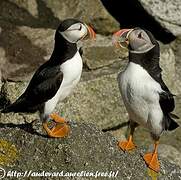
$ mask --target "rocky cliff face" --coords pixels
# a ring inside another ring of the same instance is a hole
[[[0,155],[0,164],[7,172],[11,171],[15,171],[23,173],[27,171],[29,172],[24,176],[31,178],[36,175],[35,172],[43,173],[43,171],[52,173],[57,172],[61,173],[63,170],[63,174],[69,173],[80,172],[82,171],[96,174],[96,172],[100,172],[103,177],[99,176],[96,179],[106,179],[110,178],[104,173],[107,173],[111,177],[118,180],[123,179],[150,179],[155,176],[162,180],[178,179],[181,174],[181,169],[177,166],[168,162],[164,159],[160,159],[161,165],[161,171],[159,175],[157,175],[147,169],[141,156],[147,151],[143,147],[138,149],[131,153],[124,153],[117,148],[117,141],[108,133],[104,133],[97,129],[94,125],[85,123],[74,123],[71,124],[72,131],[69,137],[65,139],[54,139],[45,137],[40,129],[40,135],[32,131],[31,127],[15,126],[1,128],[0,137],[4,137],[0,139],[0,148],[4,153]],[[67,179],[95,179],[95,177],[77,177],[64,177]],[[48,179],[64,179],[63,177],[51,177]],[[36,177],[36,179],[42,179],[42,177]],[[32,171],[29,175],[30,169]]]
[[[0,0],[0,6],[2,9],[0,13],[0,75],[2,80],[6,80],[1,83],[1,92],[0,105],[2,105],[7,101],[13,102],[24,90],[34,71],[50,57],[53,47],[55,30],[62,19],[69,17],[75,17],[91,24],[98,34],[96,42],[87,41],[79,45],[83,50],[84,67],[81,81],[71,96],[57,106],[56,111],[69,119],[76,121],[78,124],[83,122],[87,124],[92,123],[101,130],[110,131],[117,139],[124,138],[127,131],[126,124],[128,116],[119,93],[116,80],[118,72],[124,69],[127,63],[127,51],[123,50],[118,50],[113,47],[111,41],[111,33],[124,26],[113,18],[100,1],[84,0],[86,1],[58,1],[32,0],[28,1],[20,0]],[[180,64],[181,51],[180,47],[181,41],[179,21],[178,16],[174,15],[174,7],[177,14],[179,14],[179,2],[164,1],[157,3],[154,1],[145,2],[141,0],[139,1],[125,1],[130,3],[135,2],[129,6],[137,11],[135,3],[139,3],[160,25],[159,27],[164,27],[175,35],[176,40],[167,45],[160,42],[161,50],[161,65],[164,79],[169,88],[176,95],[176,113],[181,117],[180,105],[181,103],[181,81],[180,76],[181,62]],[[72,136],[66,140],[49,140],[40,136],[29,134],[18,128],[13,129],[8,126],[16,126],[24,128],[25,124],[34,122],[34,120],[39,119],[38,114],[11,114],[5,115],[0,113],[0,125],[4,127],[1,132],[0,137],[5,140],[16,145],[19,150],[22,140],[25,144],[21,150],[26,153],[22,157],[27,156],[27,147],[30,147],[30,139],[34,142],[46,144],[47,148],[46,155],[50,151],[54,153],[55,148],[59,144],[63,143],[63,147],[67,145],[72,153],[74,153],[73,141]],[[102,135],[105,138],[105,143],[112,143],[111,147],[97,147],[101,152],[105,150],[105,155],[95,154],[94,164],[89,163],[87,169],[99,162],[107,165],[106,154],[110,153],[110,148],[114,146],[114,152],[109,158],[115,156],[113,165],[107,166],[109,170],[112,166],[120,167],[121,173],[125,169],[125,177],[128,177],[129,166],[135,172],[143,168],[144,164],[136,169],[130,163],[135,156],[130,155],[126,155],[116,150],[116,143],[110,139],[110,136],[105,135],[99,131],[95,130],[101,137],[96,138],[97,142],[102,142]],[[171,134],[163,135],[161,153],[168,161],[171,161],[180,166],[181,149],[180,128]],[[148,132],[140,128],[136,133],[135,140],[138,145],[147,145],[151,143]],[[84,148],[76,146],[79,152],[75,152],[77,157],[81,156],[80,169],[83,168],[83,160],[86,156],[80,154],[87,146],[91,149],[90,139],[85,136],[83,140],[86,142]],[[71,130],[77,137],[79,132],[84,133],[83,128],[86,124]],[[77,170],[71,159],[69,165],[65,163],[60,167]],[[41,145],[31,149],[30,157],[33,151],[42,152],[43,150]],[[162,171],[166,173],[164,177],[171,173],[172,166],[169,162],[168,168]],[[144,26],[150,21],[144,21],[134,25]],[[87,125],[91,133],[87,132],[93,137],[93,126]],[[36,157],[43,162],[45,156],[40,157],[40,152]],[[135,152],[136,159],[139,159],[139,154],[142,149]],[[65,155],[60,147],[60,160]],[[19,158],[14,164],[24,162],[23,159]],[[48,159],[56,160],[55,156],[51,157],[47,155]],[[16,138],[9,138],[15,135],[20,141],[16,141]],[[121,18],[126,19],[128,16],[123,14]],[[161,31],[158,29],[158,34],[154,33],[157,38]],[[167,163],[163,163],[163,167],[167,167]],[[54,150],[51,151],[51,145],[53,144]],[[128,159],[128,164],[126,164],[127,159],[123,160],[126,156]],[[126,165],[121,167],[120,162]],[[28,166],[27,163],[22,169]],[[158,11],[160,7],[165,7]],[[35,126],[35,131],[39,131]],[[130,177],[135,177],[134,173]],[[140,174],[141,178],[145,174]],[[96,142],[93,143],[96,148]],[[90,158],[91,151],[88,154]],[[50,164],[45,167],[49,168]],[[97,156],[99,160],[95,160]],[[167,148],[167,151],[162,150]]]

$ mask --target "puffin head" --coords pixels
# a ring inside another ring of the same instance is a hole
[[[156,46],[158,46],[158,43],[151,33],[151,32],[142,29],[137,27],[138,28],[130,29],[123,29],[115,33],[114,32],[113,38],[113,42],[116,46],[126,48],[128,48],[129,51],[135,53],[144,53],[149,51],[155,47]]]
[[[64,36],[62,37],[68,41],[68,42],[72,43],[76,43],[80,40],[82,40],[87,37],[90,37],[91,39],[95,39],[96,35],[94,31],[91,27],[80,21],[75,19],[67,19],[63,21],[62,21],[57,30],[56,31],[55,40],[59,38],[59,36]]]

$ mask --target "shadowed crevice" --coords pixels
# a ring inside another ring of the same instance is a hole
[[[102,129],[103,132],[114,131],[120,129],[129,125],[129,121],[125,122],[124,122],[116,126],[110,128]]]
[[[121,28],[128,28],[141,27],[149,30],[152,32],[156,39],[166,44],[171,42],[177,38],[171,33],[171,32],[164,28],[150,15],[148,13],[142,6],[138,0],[116,0],[112,1],[108,0],[101,0],[105,7],[116,20],[119,21]]]
[[[35,135],[47,138],[49,137],[47,135],[43,135],[35,131],[37,130],[34,130],[33,125],[34,122],[30,123],[24,124],[18,124],[18,125],[11,123],[6,124],[0,123],[0,129],[3,128],[17,128],[22,130],[33,135]]]

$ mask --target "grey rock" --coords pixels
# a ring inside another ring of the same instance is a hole
[[[24,28],[24,32],[29,30],[29,37],[31,37],[37,33],[44,35],[44,38],[40,39],[44,42],[41,44],[47,45],[42,48],[32,42],[35,39],[29,40],[31,39],[27,37],[25,33],[22,33],[23,30],[21,28],[19,29],[12,25],[5,22],[1,24],[3,25],[2,31],[0,35],[0,45],[2,49],[1,50],[2,53],[0,55],[2,78],[6,80],[17,81],[22,81],[28,78],[27,77],[27,76],[31,76],[34,71],[43,63],[45,62],[44,56],[45,58],[47,55],[47,50],[49,46],[49,40],[46,36],[49,32],[49,30],[43,31],[42,29],[40,33],[38,30],[34,29],[33,28],[33,32],[28,29]],[[36,35],[34,38],[37,37]],[[52,41],[53,43],[53,38]]]
[[[159,153],[160,157],[167,159],[168,161],[173,163],[176,164],[181,167],[181,152],[177,150],[177,149],[170,145],[162,144],[160,144],[159,147]]]
[[[107,11],[101,2],[102,1],[92,0],[83,0],[85,1],[75,0],[73,2],[70,0],[69,1],[57,0],[52,1],[50,0],[43,0],[47,7],[49,7],[53,13],[55,17],[56,17],[61,20],[71,17],[79,18],[80,19],[85,22],[90,23],[95,29],[98,33],[103,34],[107,34],[112,33],[119,29],[119,24]]]
[[[2,73],[4,66],[7,61],[6,57],[5,56],[5,51],[1,46],[0,49],[0,63],[1,61],[0,66],[0,80],[2,80],[2,75],[3,77]]]
[[[58,106],[57,110],[58,110],[60,114],[62,111],[66,118],[71,119],[76,119],[76,121],[81,121],[79,122],[85,121],[90,122],[96,124],[99,128],[104,129],[110,128],[116,126],[120,124],[128,119],[126,111],[122,101],[121,100],[120,95],[117,84],[116,77],[117,79],[117,74],[112,74],[114,75],[107,75],[91,80],[85,82],[81,82],[77,87],[74,92],[70,98],[67,98],[67,101],[62,106]]]
[[[77,0],[72,1],[70,0],[65,1],[61,0],[53,0],[55,1],[47,0],[37,0],[39,1],[32,0],[28,1],[22,0],[1,0],[0,5],[2,7],[2,11],[0,12],[0,16],[4,21],[9,22],[16,25],[20,25],[34,27],[39,27],[57,28],[60,22],[61,21],[67,18],[77,18],[89,24],[89,23],[95,28],[98,33],[105,34],[109,34],[119,29],[119,24],[107,11],[101,2],[96,0],[87,0],[83,1]]]
[[[30,14],[36,18],[38,18],[38,6],[36,0],[27,0],[29,1],[23,0],[9,0],[10,2],[15,3],[18,7],[26,9]]]
[[[162,70],[163,79],[166,84],[170,90],[171,90],[173,94],[177,92],[176,87],[175,80],[176,82],[176,75],[175,60],[175,56],[173,51],[171,47],[169,46],[171,45],[164,45],[160,43],[160,51],[161,49],[160,54],[161,52],[160,57],[160,65],[163,71]]]
[[[46,53],[44,57],[45,58],[46,56],[50,56],[53,50],[54,46],[54,40],[55,30],[48,28],[33,28],[26,26],[18,26],[17,28],[19,33],[20,33],[27,37],[31,42],[31,43],[39,48],[43,49],[47,52]],[[37,61],[39,61],[38,58]],[[47,60],[46,58],[45,60]]]
[[[0,113],[0,123],[5,124],[23,124],[30,123],[38,119],[39,119],[39,117],[38,113],[31,114],[21,113],[11,113],[3,114],[5,113]],[[11,102],[12,103],[23,93],[27,85],[27,83],[23,83],[21,82],[17,83],[11,82],[7,82],[9,83],[4,83],[2,86],[2,90],[5,94],[7,99],[9,99]]]
[[[162,0],[164,1],[156,0],[139,0],[139,1],[148,13],[156,19],[162,26],[170,31],[176,36],[177,36],[181,35],[181,18],[180,20],[181,14],[181,1],[179,0],[169,1],[171,0]]]
[[[6,127],[1,128],[0,135],[0,146],[4,154],[1,157],[7,156],[7,159],[1,158],[0,162],[1,166],[7,171],[11,170],[22,172],[26,171],[39,172],[45,171],[46,172],[79,172],[83,171],[90,172],[118,172],[116,179],[140,179],[151,179],[146,166],[140,154],[146,153],[144,148],[139,148],[131,153],[125,153],[118,149],[117,142],[110,134],[102,132],[90,124],[79,123],[71,127],[72,131],[69,137],[61,139],[48,138],[45,136],[31,132],[30,129],[15,127],[14,128]],[[161,172],[157,175],[159,179],[178,179],[181,174],[181,169],[177,166],[169,162],[162,158],[160,158],[161,166]],[[83,179],[86,177],[80,177],[82,178],[75,177],[75,179]],[[62,177],[51,178],[52,179],[62,179]],[[94,179],[94,177],[88,177],[88,179]],[[103,177],[100,179],[106,179],[109,177]],[[37,177],[37,179],[42,179],[42,177]]]
[[[83,59],[85,63],[90,70],[92,70],[108,66],[114,63],[118,63],[120,60],[124,59],[128,56],[128,52],[127,51],[123,49],[115,48],[112,43],[112,38],[111,36],[106,37],[106,36],[97,35],[96,37],[96,41],[84,41],[82,45],[83,55]]]
[[[180,79],[181,75],[181,36],[177,38],[171,45],[171,46],[173,49],[175,56],[175,61],[176,61],[175,63],[176,73],[175,86],[177,94],[181,94],[181,77]]]

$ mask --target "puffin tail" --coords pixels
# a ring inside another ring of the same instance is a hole
[[[24,99],[23,98],[19,98],[18,100],[11,104],[6,105],[1,111],[1,113],[8,113],[13,112],[18,113],[16,112],[21,112],[21,108],[22,109],[26,108],[26,104],[24,103]]]
[[[6,113],[15,112],[15,109],[13,104],[11,104],[5,107],[5,108],[1,110],[1,113]]]
[[[164,115],[165,121],[164,120],[165,124],[165,130],[169,130],[170,131],[174,130],[179,127],[179,124],[173,119],[171,118],[174,118],[173,114],[166,114],[168,115]]]

